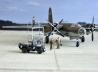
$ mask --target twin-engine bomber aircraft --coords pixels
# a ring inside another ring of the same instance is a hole
[[[94,35],[93,34],[95,26],[94,22],[94,18],[93,16],[92,25],[91,23],[88,27],[84,25],[83,25],[76,23],[78,24],[70,23],[64,23],[63,20],[63,18],[60,22],[56,23],[53,21],[52,10],[53,9],[49,8],[48,17],[48,22],[46,23],[41,23],[41,26],[45,27],[44,28],[44,30],[46,38],[46,43],[50,42],[49,41],[49,36],[54,32],[55,32],[60,35],[64,37],[65,36],[69,37],[71,41],[73,39],[74,39],[78,40],[76,42],[76,46],[77,48],[80,44],[79,40],[80,38],[81,42],[85,42],[85,37],[84,37],[86,33],[90,30],[92,34],[91,35],[92,42],[94,39]],[[36,24],[34,17],[33,18],[33,22],[32,20],[33,23],[32,23],[34,27]]]
[[[81,27],[81,25],[69,23],[63,23],[63,19],[58,23],[54,23],[53,21],[52,10],[53,9],[49,8],[48,21],[48,23],[44,25],[44,29],[46,38],[46,43],[50,42],[49,41],[49,37],[52,33],[53,31],[60,35],[64,37],[65,36],[69,37],[71,41],[71,39],[76,39],[77,40],[76,42],[76,46],[77,48],[80,44],[79,39],[81,39],[81,42],[85,42],[85,36],[84,38],[85,32],[85,28]],[[33,24],[36,22],[33,20],[34,23]]]
[[[54,32],[64,37],[66,36],[70,38],[70,41],[72,39],[76,39],[77,41],[76,42],[76,46],[77,48],[80,44],[79,40],[80,38],[81,42],[85,42],[85,38],[84,35],[85,35],[87,30],[90,28],[90,29],[92,33],[92,37],[91,35],[92,40],[92,42],[94,38],[93,33],[95,25],[94,24],[94,19],[93,17],[92,25],[93,26],[87,28],[84,26],[79,24],[69,23],[64,23],[63,20],[63,18],[60,22],[56,23],[53,21],[52,10],[53,9],[49,8],[48,18],[48,22],[46,23],[41,23],[41,27],[42,25],[44,27],[44,31],[46,38],[46,43],[50,42],[49,41],[49,36]],[[32,29],[32,26],[28,25],[29,26],[18,27],[21,28],[25,28]],[[33,24],[31,25],[35,26],[36,24],[34,17],[33,19]],[[15,26],[15,27],[19,28],[16,26]]]

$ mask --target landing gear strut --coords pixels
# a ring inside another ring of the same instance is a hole
[[[46,36],[45,39],[46,43],[49,43],[49,36]]]
[[[76,43],[76,47],[79,47],[80,44],[78,40]]]
[[[81,38],[81,42],[85,42],[85,37],[83,35]]]

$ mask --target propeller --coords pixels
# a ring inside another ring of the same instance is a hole
[[[62,23],[63,19],[58,23],[54,23],[53,21],[52,10],[50,6],[48,13],[48,23],[52,28],[51,27],[52,31],[50,33],[49,32],[47,37],[49,37],[51,34],[56,33],[57,33],[64,37],[64,36],[59,30],[60,26],[57,26]]]
[[[51,33],[50,34],[53,32],[57,32],[59,34],[64,37],[64,35],[58,30],[59,26],[57,25],[60,25],[63,21],[63,19],[60,19],[62,20],[58,23],[52,23],[48,22],[51,27],[52,25],[52,29],[53,28]]]
[[[95,26],[94,21],[94,16],[93,16],[91,29],[92,34],[91,35],[91,40],[94,41],[94,30]]]

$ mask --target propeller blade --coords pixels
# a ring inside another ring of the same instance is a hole
[[[52,23],[48,22],[50,26],[54,27],[54,25]]]
[[[94,18],[94,15],[93,18],[92,22],[93,30],[95,30]]]
[[[93,15],[92,24],[94,27],[94,17]]]
[[[92,30],[92,35],[91,36],[93,42],[94,40],[94,34]]]
[[[54,26],[52,23],[48,22],[48,23],[51,27],[52,32],[53,31],[55,27]]]
[[[57,31],[60,35],[64,37],[64,36],[61,32],[57,30]]]
[[[61,21],[59,23],[60,25],[63,21],[63,20],[62,18]]]
[[[92,21],[92,27],[94,31],[95,28],[94,19],[94,15]]]
[[[91,36],[91,40],[94,41],[94,30],[95,26],[94,21],[94,17],[93,15],[92,23],[91,32],[92,32]]]

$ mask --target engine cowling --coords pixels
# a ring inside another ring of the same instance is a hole
[[[86,32],[86,30],[85,29],[81,27],[78,31],[79,36],[80,35],[84,35]]]

